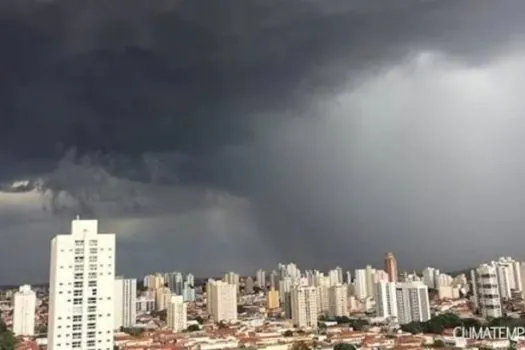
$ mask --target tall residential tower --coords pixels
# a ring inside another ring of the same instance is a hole
[[[70,234],[59,235],[51,240],[50,269],[49,315],[48,330],[48,350],[62,350],[80,349],[84,350],[113,349],[114,306],[115,234],[99,234],[97,220],[82,220],[78,218],[72,222]]]

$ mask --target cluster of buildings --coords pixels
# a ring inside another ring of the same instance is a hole
[[[473,294],[472,299],[474,306],[481,315],[486,318],[497,318],[504,316],[504,303],[519,299],[524,299],[525,295],[524,287],[522,282],[525,277],[525,263],[517,261],[510,257],[502,257],[497,260],[492,262],[480,265],[478,268],[471,271],[472,290]]]
[[[429,266],[419,273],[399,273],[395,254],[387,253],[382,268],[367,267],[348,272],[338,267],[325,273],[317,270],[301,271],[295,263],[281,264],[268,274],[260,268],[254,275],[244,277],[234,272],[227,272],[222,279],[210,279],[198,286],[193,275],[176,272],[148,274],[139,286],[136,279],[115,275],[115,234],[98,233],[98,221],[77,219],[72,221],[70,234],[56,236],[51,243],[49,296],[43,297],[25,284],[12,295],[12,314],[7,322],[18,337],[34,337],[39,335],[35,321],[40,322],[43,312],[47,321],[45,335],[37,339],[40,345],[49,350],[83,349],[88,350],[143,349],[162,343],[162,349],[213,349],[253,345],[268,347],[272,344],[289,346],[291,340],[315,333],[315,340],[327,344],[345,340],[343,333],[354,343],[392,343],[391,339],[379,337],[383,329],[395,329],[414,321],[427,322],[433,314],[452,310],[470,317],[476,312],[485,317],[500,317],[504,315],[506,302],[523,298],[524,289],[522,281],[525,265],[510,258],[503,258],[481,266],[471,272],[469,282],[464,274],[453,277]],[[342,319],[363,319],[371,326],[380,325],[371,335],[362,331],[351,331],[336,323]],[[331,321],[333,334],[319,332]],[[0,302],[0,315],[11,315],[2,312],[6,307]]]

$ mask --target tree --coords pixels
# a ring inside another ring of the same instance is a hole
[[[310,350],[310,348],[305,342],[301,341],[294,343],[291,350]]]
[[[202,325],[204,323],[204,319],[200,316],[198,316],[195,318],[195,322],[196,321],[200,324]]]
[[[121,327],[121,331],[135,337],[141,335],[144,331],[144,329],[143,328],[135,327]]]
[[[433,346],[436,348],[443,348],[447,345],[441,340],[439,339],[434,341]]]
[[[287,330],[282,334],[286,337],[291,337],[293,336],[293,332],[291,330]]]
[[[188,332],[190,332],[199,331],[200,329],[199,325],[193,324],[191,325],[187,328]]]
[[[336,350],[356,350],[356,349],[355,345],[347,343],[338,343],[340,344],[336,344],[333,349]]]

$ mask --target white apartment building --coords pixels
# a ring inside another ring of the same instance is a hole
[[[338,284],[340,285],[330,286],[328,293],[328,315],[331,317],[340,317],[349,315],[348,300],[348,286],[345,284]]]
[[[316,287],[302,286],[294,286],[290,292],[292,321],[295,326],[301,328],[308,328],[317,329],[317,321],[319,313],[318,310],[318,290]]]
[[[256,274],[256,283],[258,287],[263,288],[266,286],[266,273],[264,270],[260,269],[259,269]]]
[[[237,285],[231,284],[221,281],[209,280],[208,283],[207,296],[208,310],[214,322],[233,322],[237,321]]]
[[[113,329],[117,330],[123,327],[132,327],[136,324],[137,298],[136,279],[125,279],[122,277],[116,277],[115,282],[114,307],[115,305],[114,320],[115,324]]]
[[[71,224],[71,234],[57,235],[51,242],[49,310],[48,335],[48,350],[69,350],[73,349],[92,350],[113,350],[114,306],[115,234],[98,234],[98,220],[81,220],[77,217]]]
[[[19,287],[19,291],[14,294],[13,326],[13,333],[17,336],[21,335],[26,336],[33,336],[35,333],[35,324],[36,302],[36,295],[29,285],[23,285]]]
[[[502,317],[503,313],[501,304],[500,291],[498,280],[497,270],[495,266],[486,264],[484,264],[471,272],[474,298],[474,304],[478,307],[481,314],[485,318],[489,317],[496,318]]]
[[[396,283],[396,292],[397,314],[399,324],[405,324],[416,321],[421,322],[425,322],[431,318],[428,290],[427,286],[420,282],[413,282],[409,283]]]
[[[355,272],[354,289],[354,293],[357,299],[360,300],[364,299],[368,296],[367,291],[367,276],[366,278],[367,271],[363,269],[356,269]]]
[[[376,311],[377,317],[389,318],[392,317],[398,318],[398,310],[396,288],[396,282],[391,282],[381,281],[376,284],[376,292],[374,297],[376,304]]]
[[[241,291],[240,290],[240,275],[236,273],[232,272],[225,273],[223,281],[229,284],[237,286],[236,287],[237,292]]]
[[[424,284],[429,288],[438,288],[436,283],[440,272],[439,270],[432,267],[426,267],[422,272],[423,277],[422,279]]]
[[[173,295],[170,300],[168,305],[167,312],[167,323],[169,328],[174,332],[180,332],[184,331],[187,327],[187,305],[184,301],[182,296],[177,295]]]

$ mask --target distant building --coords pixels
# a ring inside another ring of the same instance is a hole
[[[328,293],[328,316],[333,317],[340,317],[349,315],[348,301],[348,289],[346,284],[338,284],[330,287]]]
[[[354,293],[357,299],[360,300],[364,299],[368,296],[367,291],[367,285],[366,270],[362,269],[356,269],[355,272],[354,289]]]
[[[207,287],[207,297],[208,311],[212,317],[212,318],[216,323],[223,321],[228,322],[237,321],[237,286],[234,284],[230,284],[226,282],[222,281],[209,280]]]
[[[14,294],[13,326],[13,333],[18,336],[20,335],[25,336],[33,336],[35,333],[35,324],[36,302],[36,295],[29,285],[24,285],[19,288],[19,291]]]
[[[280,307],[279,298],[279,292],[273,288],[272,288],[268,291],[267,298],[267,308],[270,309],[276,309]]]
[[[115,291],[114,298],[115,314],[114,318],[115,324],[114,329],[117,330],[123,327],[133,327],[136,322],[136,317],[137,289],[136,287],[137,283],[136,279],[125,279],[122,277],[117,277],[115,280]]]
[[[246,294],[253,294],[254,292],[254,282],[252,278],[253,277],[248,276],[245,281],[245,284],[244,289]]]
[[[256,274],[256,283],[259,288],[265,288],[266,286],[266,272],[264,271],[265,270],[259,269]]]
[[[398,271],[397,262],[395,257],[393,253],[390,252],[386,254],[385,259],[385,270],[387,273],[389,277],[389,282],[397,282],[398,278]]]
[[[429,297],[428,292],[428,287],[420,282],[414,282],[410,283],[396,283],[397,316],[399,324],[405,324],[416,321],[421,322],[427,321],[431,318]]]
[[[376,313],[377,317],[381,317],[386,318],[393,317],[397,318],[398,314],[397,298],[396,291],[396,284],[391,282],[383,282],[385,281],[376,283],[376,293],[374,297],[376,304]]]
[[[175,295],[171,297],[171,298],[168,304],[167,313],[167,323],[169,328],[174,332],[181,332],[187,328],[187,306],[184,301],[182,296]]]
[[[167,287],[159,287],[155,292],[155,301],[156,309],[157,311],[161,311],[167,309],[168,304],[173,294],[171,290]]]
[[[498,318],[503,316],[503,312],[501,303],[500,290],[498,280],[497,270],[495,266],[486,264],[484,264],[471,272],[472,280],[472,284],[474,299],[474,303],[479,310],[482,316],[486,318],[490,317],[493,318]]]
[[[316,287],[300,286],[294,286],[290,292],[292,320],[295,326],[302,328],[317,328],[318,324],[317,322],[318,316],[318,290]]]

